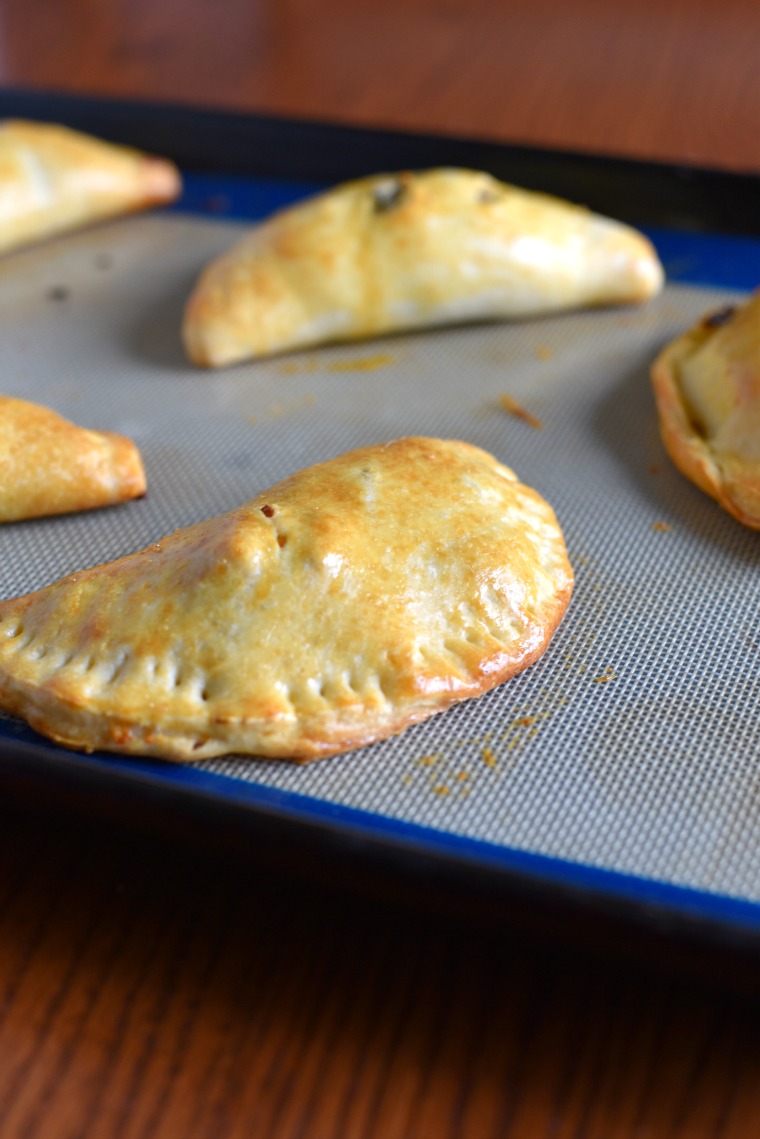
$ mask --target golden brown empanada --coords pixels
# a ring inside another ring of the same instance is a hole
[[[86,510],[122,502],[143,495],[146,488],[145,476],[139,452],[133,441],[116,434],[96,432],[74,425],[51,410],[33,403],[0,395],[0,523],[42,516]]]
[[[745,304],[710,315],[665,348],[653,364],[652,377],[663,441],[673,462],[694,483],[718,501],[723,508],[748,527],[760,529],[760,291]]]
[[[58,125],[17,120],[0,122],[0,253],[49,236],[83,226],[92,222],[171,201],[180,194],[181,184],[177,169],[171,162],[103,141]]]
[[[301,760],[328,755],[381,739],[466,698],[477,696],[533,663],[543,653],[569,602],[573,578],[560,529],[550,506],[489,454],[463,442],[413,438],[357,450],[294,475],[237,509],[181,531],[130,557],[72,575],[36,593],[0,603],[0,705],[64,745],[186,760],[234,752]]]
[[[282,211],[256,227],[203,272],[188,303],[184,325],[184,343],[193,362],[209,367],[324,342],[358,339],[401,330],[466,321],[523,316],[581,306],[641,301],[657,292],[663,281],[662,267],[648,239],[631,228],[555,198],[506,185],[483,173],[459,169],[437,169],[426,172],[376,176],[349,183]]]

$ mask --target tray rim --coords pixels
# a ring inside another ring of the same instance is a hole
[[[54,121],[165,155],[187,169],[303,181],[337,181],[384,169],[441,164],[475,166],[528,187],[540,188],[636,223],[687,231],[760,237],[760,212],[756,209],[760,180],[756,175],[520,146],[451,136],[371,129],[319,121],[0,87],[0,116]],[[295,835],[319,856],[328,844],[404,872],[414,861],[436,871],[438,889],[455,875],[477,876],[502,898],[522,889],[547,900],[558,897],[650,926],[674,919],[680,932],[746,940],[760,947],[760,903],[471,839],[201,770],[125,760],[109,755],[107,762],[64,751],[42,740],[0,740],[0,781],[8,788],[41,782],[115,809],[128,791],[126,808],[142,801],[168,811],[180,804],[194,814],[214,815],[245,829],[260,827],[277,842],[289,843]],[[233,170],[220,159],[231,150],[237,157]]]
[[[180,797],[195,818],[208,807],[225,817],[247,825],[265,820],[279,840],[286,841],[297,831],[308,830],[308,846],[317,850],[323,840],[332,841],[338,851],[347,847],[361,855],[361,847],[403,869],[412,857],[447,869],[481,874],[496,894],[520,884],[550,894],[560,891],[568,898],[650,920],[676,916],[683,928],[748,936],[760,946],[760,905],[744,899],[497,844],[382,815],[360,808],[330,803],[314,797],[179,764],[153,762],[97,753],[93,757],[61,749],[44,740],[19,739],[8,743],[0,740],[1,782],[14,774],[22,781],[29,778],[95,795],[98,802],[111,807],[126,790],[135,802],[150,802],[162,812]]]
[[[0,87],[0,118],[47,119],[167,156],[184,168],[288,179],[337,181],[390,169],[427,167],[438,164],[469,165],[530,188],[556,194],[635,223],[746,236],[760,236],[760,213],[757,209],[760,174],[562,149],[551,149],[452,134],[416,132],[282,116],[131,99],[121,99],[15,87]]]

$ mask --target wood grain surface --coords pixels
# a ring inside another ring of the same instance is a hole
[[[760,140],[756,126],[760,94],[760,4],[752,0],[574,0],[322,0],[37,0],[2,0],[0,7],[0,82],[108,95],[135,96],[477,136],[760,171]]]
[[[613,940],[592,913],[547,907],[539,921],[523,920],[507,906],[488,916],[452,906],[449,912],[350,880],[338,886],[255,857],[153,827],[110,826],[78,816],[43,792],[37,805],[6,803],[0,810],[0,1139],[705,1139],[751,1139],[760,1134],[758,952],[697,945],[668,933],[621,927]],[[760,171],[760,4],[755,0],[510,0],[35,0],[0,0],[0,82],[9,85],[154,99],[424,130]]]
[[[377,1139],[618,1136],[750,1137],[760,1114],[757,1074],[758,1008],[751,995],[725,986],[732,955],[716,955],[714,978],[685,980],[675,971],[613,960],[598,950],[577,953],[562,936],[535,938],[504,923],[480,923],[275,872],[259,859],[243,860],[151,835],[7,807],[0,816],[0,1133],[4,1138],[95,1137],[114,1139],[247,1139],[251,1137]]]

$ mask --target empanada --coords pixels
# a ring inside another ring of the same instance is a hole
[[[180,177],[175,166],[167,160],[148,156],[128,148],[111,144],[59,125],[18,120],[0,122],[0,253],[20,246],[103,219],[170,201],[177,197],[181,188]]]
[[[659,291],[664,274],[650,241],[633,229],[557,199],[504,184],[484,173],[458,169],[436,169],[426,172],[376,176],[349,183],[284,210],[258,226],[203,272],[187,305],[183,336],[190,358],[199,365],[214,366],[325,342],[358,339],[396,331],[457,322],[540,314],[579,306],[641,301]]]
[[[694,483],[718,501],[723,508],[748,527],[760,529],[760,291],[745,304],[710,315],[662,350],[651,369],[662,438],[673,463]]]
[[[300,760],[336,753],[386,737],[459,701],[479,695],[533,663],[544,651],[568,604],[574,580],[557,520],[545,501],[490,455],[464,442],[411,438],[354,451],[294,475],[239,508],[176,533],[131,556],[68,577],[33,594],[0,603],[0,708],[24,716],[34,728],[67,746],[188,760],[233,752]]]
[[[122,502],[143,495],[146,488],[145,475],[139,451],[132,441],[117,434],[93,431],[74,425],[51,410],[31,402],[0,395],[0,523],[42,516],[86,510]]]

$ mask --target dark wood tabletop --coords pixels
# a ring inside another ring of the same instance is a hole
[[[760,1134],[758,949],[751,945],[558,901],[497,894],[470,899],[461,883],[450,897],[393,873],[356,873],[349,854],[319,866],[305,853],[234,838],[217,825],[160,816],[113,819],[107,810],[32,784],[11,791],[0,811],[0,1139],[602,1139],[749,1139]],[[0,0],[0,83],[31,88],[158,100],[463,135],[760,172],[760,6],[756,0],[574,0],[214,0]]]
[[[131,96],[385,126],[420,129],[744,170],[760,171],[756,110],[760,100],[760,8],[754,0],[631,0],[624,4],[587,0],[393,0],[97,0],[35,0],[2,0],[0,7],[0,80],[5,83],[107,95]]]

